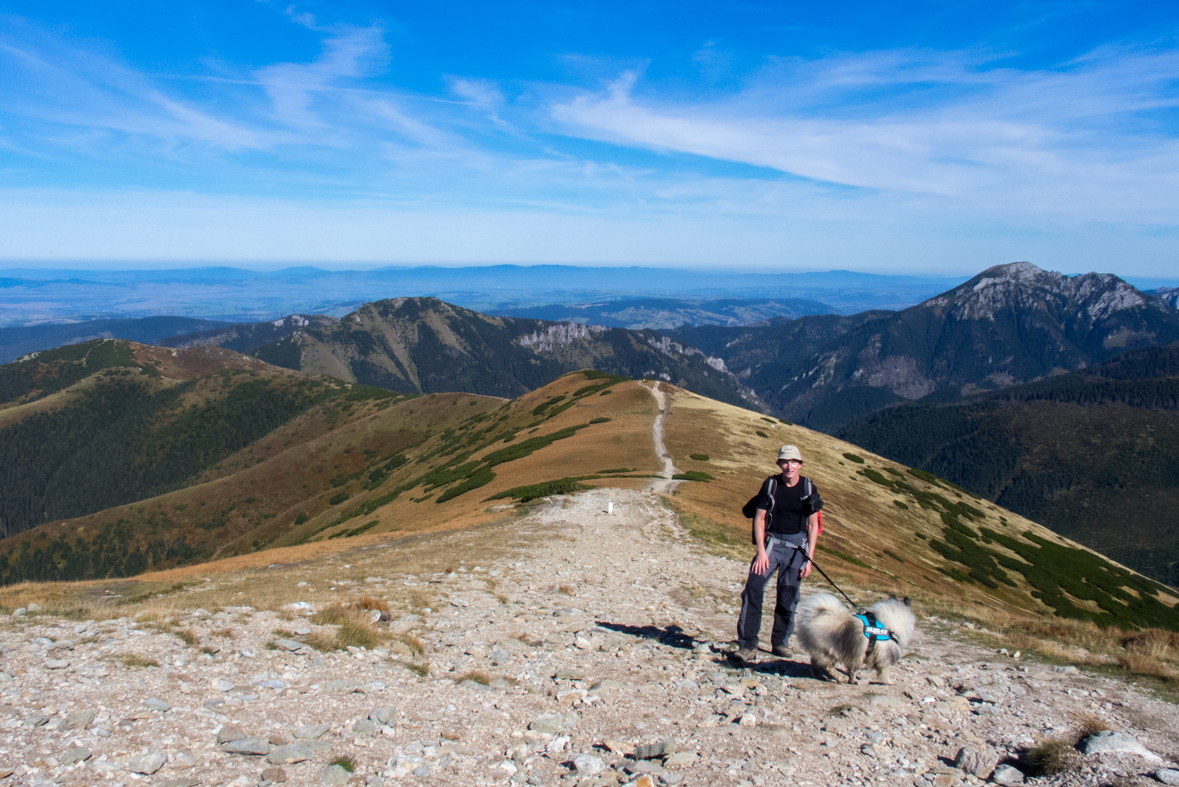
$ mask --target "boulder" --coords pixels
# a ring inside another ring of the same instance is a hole
[[[596,756],[586,753],[582,753],[573,758],[573,764],[575,769],[579,774],[591,776],[601,773],[605,770],[605,764],[603,760]]]
[[[1022,784],[1024,781],[1024,773],[1011,765],[1003,764],[996,767],[991,777],[993,783],[1003,785],[1009,785]]]
[[[154,752],[143,753],[132,758],[127,767],[129,772],[145,775],[151,775],[160,770],[167,761],[166,755],[160,751],[152,751]]]
[[[967,773],[985,780],[991,775],[998,763],[999,757],[997,752],[989,746],[972,744],[960,748],[954,760],[954,766]]]
[[[1105,753],[1126,753],[1139,755],[1149,760],[1161,761],[1161,758],[1148,750],[1139,741],[1129,734],[1107,730],[1090,735],[1082,741],[1079,748],[1086,755],[1091,755]]]

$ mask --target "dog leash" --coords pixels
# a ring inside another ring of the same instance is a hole
[[[854,609],[860,610],[860,608],[826,573],[813,559],[813,557],[807,557],[812,566],[833,586]],[[801,552],[803,547],[799,546],[794,548],[796,552]]]

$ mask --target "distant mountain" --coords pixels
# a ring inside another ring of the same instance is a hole
[[[896,309],[915,304],[962,281],[961,277],[896,276],[837,271],[801,273],[706,271],[660,268],[541,265],[498,265],[455,268],[409,266],[357,271],[332,271],[306,267],[261,272],[227,268],[127,271],[22,269],[0,270],[0,326],[110,318],[147,317],[168,314],[238,323],[270,320],[288,314],[328,314],[339,317],[367,302],[397,297],[434,297],[485,313],[557,304],[581,304],[640,298],[667,298],[700,301],[723,299],[803,299],[824,303],[838,313],[848,314],[870,309]]]
[[[951,404],[914,403],[890,409],[845,426],[838,436],[891,458],[930,471],[1161,581],[1179,587],[1179,529],[1174,528],[1174,512],[1179,510],[1179,347],[1136,350],[1092,368],[994,392],[976,394]]]
[[[703,342],[771,407],[791,419],[825,431],[834,431],[856,418],[897,403],[929,397],[953,397],[978,390],[997,389],[1090,366],[1133,348],[1168,344],[1179,339],[1179,313],[1154,297],[1147,296],[1113,275],[1093,273],[1070,277],[1042,270],[1027,262],[992,267],[956,288],[908,309],[867,320],[848,331],[844,322],[831,330],[839,335],[804,357],[789,352],[759,360],[756,341],[740,342],[744,329],[727,329],[732,338],[723,348]],[[820,318],[805,318],[801,326],[817,325]],[[694,334],[686,330],[676,334],[689,341]]]
[[[331,327],[339,321],[335,318],[327,315],[290,315],[273,321],[224,325],[213,329],[170,336],[157,343],[163,346],[181,348],[215,345],[241,353],[250,353],[262,346],[284,339],[307,327]]]
[[[557,304],[525,308],[493,310],[495,315],[638,329],[666,330],[685,325],[697,326],[707,324],[734,326],[749,325],[781,317],[796,318],[806,315],[835,313],[835,309],[823,303],[796,298],[778,299],[739,299],[692,301],[677,299],[642,298],[618,300],[592,304]]]
[[[64,323],[53,323],[21,327],[0,327],[0,364],[7,363],[27,354],[100,338],[122,339],[147,344],[159,345],[166,338],[178,335],[221,328],[231,324],[217,321],[190,318],[161,316],[132,319],[103,319]]]
[[[590,368],[630,377],[663,379],[718,400],[763,409],[758,397],[726,370],[723,363],[656,332],[484,315],[431,298],[404,298],[370,303],[331,326],[302,328],[288,338],[255,350],[257,357],[275,365],[410,393],[460,391],[512,398],[539,387],[555,377],[577,369]]]
[[[1179,309],[1179,287],[1164,287],[1149,291],[1149,294],[1165,302],[1174,309]]]

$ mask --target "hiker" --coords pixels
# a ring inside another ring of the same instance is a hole
[[[812,572],[811,561],[820,529],[821,499],[811,480],[800,475],[803,460],[799,449],[793,445],[783,445],[778,454],[777,464],[782,473],[765,479],[756,500],[756,511],[753,517],[753,535],[757,552],[750,566],[737,627],[739,648],[735,655],[738,661],[756,661],[765,588],[774,572],[778,572],[771,643],[774,656],[787,657],[792,653],[788,643],[794,628],[794,615],[800,593],[800,582]]]

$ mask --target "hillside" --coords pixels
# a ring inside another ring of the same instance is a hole
[[[843,438],[937,474],[1163,582],[1179,586],[1179,532],[1172,526],[1173,512],[1179,509],[1179,348],[1157,348],[1132,352],[1087,370],[943,404],[912,404],[882,412],[847,426],[840,434]]]
[[[515,397],[546,384],[556,376],[578,369],[593,368],[630,377],[661,378],[718,400],[761,408],[760,401],[716,360],[652,331],[639,331],[485,315],[431,298],[402,298],[369,303],[330,326],[303,328],[287,339],[260,348],[254,354],[272,364],[394,390],[421,393],[464,391],[483,395]]]
[[[576,372],[511,401],[460,393],[359,402],[346,422],[304,440],[306,424],[296,418],[221,461],[176,491],[88,515],[50,523],[0,542],[0,576],[4,581],[115,576],[258,552],[269,562],[294,559],[355,537],[374,540],[503,522],[530,499],[592,487],[647,488],[651,477],[670,473],[656,454],[653,426],[661,409],[648,385],[596,372]],[[1071,544],[1044,528],[925,474],[833,441],[830,437],[661,384],[668,405],[660,422],[671,461],[682,474],[680,483],[659,481],[690,532],[716,549],[740,556],[746,552],[749,527],[739,508],[772,465],[778,444],[798,443],[827,502],[824,566],[860,584],[1032,616],[1052,614],[1109,625],[1179,627],[1175,593]]]
[[[290,372],[221,348],[207,347],[180,351],[113,340],[99,340],[52,350],[0,368],[0,418],[0,470],[4,492],[0,499],[0,534],[12,535],[48,521],[82,516],[182,488],[196,475],[298,418],[288,439],[297,445],[331,425],[340,426],[358,411],[389,404],[397,394]]]
[[[1179,341],[1179,314],[1165,302],[1141,293],[1113,275],[1092,273],[1071,277],[1044,271],[1026,262],[992,267],[962,285],[918,305],[867,321],[847,331],[845,322],[830,332],[831,339],[806,354],[758,354],[758,336],[745,329],[713,329],[714,342],[700,342],[740,376],[773,410],[794,421],[828,432],[884,407],[933,395],[956,395],[981,390],[993,390],[1095,365],[1128,350]],[[820,318],[803,318],[810,327]],[[686,342],[695,334],[683,331]]]

